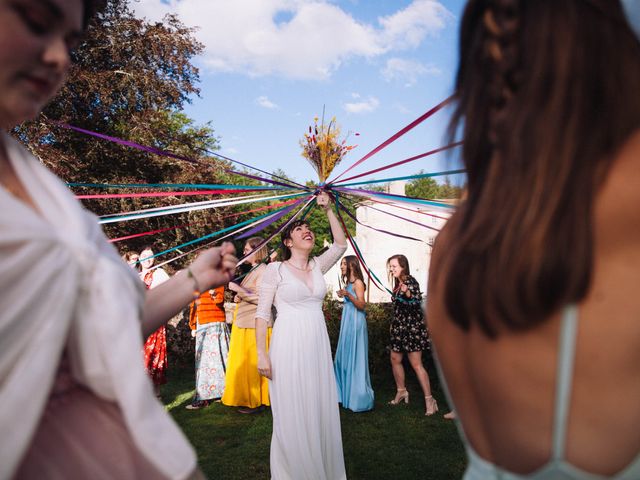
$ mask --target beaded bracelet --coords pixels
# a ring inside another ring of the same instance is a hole
[[[193,294],[194,301],[198,306],[200,302],[201,291],[199,283],[197,280],[190,267],[188,267],[187,270],[187,276],[193,280],[194,287]]]

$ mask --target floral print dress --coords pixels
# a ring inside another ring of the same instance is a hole
[[[424,320],[424,316],[422,308],[422,296],[418,282],[412,276],[407,275],[403,283],[408,286],[409,297],[397,287],[392,298],[394,315],[390,323],[390,346],[392,351],[399,352],[408,352],[423,351],[428,348],[428,333]]]

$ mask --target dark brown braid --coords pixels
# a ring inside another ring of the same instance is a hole
[[[493,147],[499,150],[504,126],[505,115],[509,102],[515,94],[519,83],[519,56],[520,0],[488,0],[486,9],[483,16],[483,25],[486,32],[484,51],[484,57],[489,63],[488,67],[490,73],[489,94],[492,106],[489,115],[489,139]]]

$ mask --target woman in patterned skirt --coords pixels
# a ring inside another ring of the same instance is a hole
[[[422,297],[419,285],[415,278],[411,276],[408,260],[404,255],[394,255],[387,260],[387,265],[393,284],[393,294],[392,298],[394,313],[390,326],[390,345],[391,349],[390,358],[393,374],[397,389],[395,397],[388,404],[396,405],[402,402],[408,403],[409,395],[405,383],[405,374],[402,362],[406,352],[410,363],[416,374],[424,395],[426,407],[425,415],[431,416],[438,411],[438,405],[431,393],[429,377],[422,361],[422,352],[427,348],[428,336],[421,304]]]
[[[199,301],[191,304],[189,327],[195,332],[196,341],[195,356],[196,382],[196,392],[193,402],[185,408],[189,409],[197,409],[208,406],[213,400],[221,398],[225,388],[225,378],[229,348],[229,331],[225,321],[224,298],[224,285],[203,293],[199,298]]]

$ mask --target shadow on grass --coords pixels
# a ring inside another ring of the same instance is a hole
[[[434,383],[434,393],[440,406],[440,413],[425,418],[423,396],[411,372],[407,371],[410,400],[409,405],[387,406],[396,391],[390,373],[374,375],[372,381],[376,397],[375,408],[372,412],[355,413],[341,408],[341,418],[344,454],[348,478],[352,480],[413,479],[449,480],[461,478],[466,464],[465,454],[453,422],[441,418],[447,410],[442,393]],[[172,370],[169,383],[162,388],[162,398],[167,408],[195,447],[201,468],[209,479],[269,479],[269,454],[272,426],[270,409],[251,415],[239,414],[236,408],[216,403],[199,410],[185,410],[194,395],[194,374],[191,369]]]

